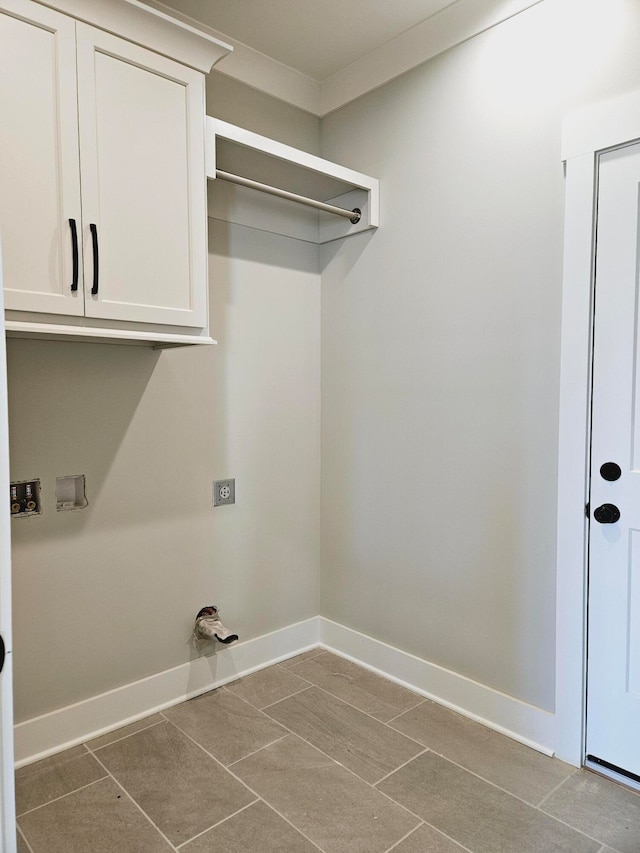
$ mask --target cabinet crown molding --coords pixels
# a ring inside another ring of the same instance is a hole
[[[135,0],[38,0],[44,5],[145,47],[207,74],[217,62],[234,50],[231,46],[187,24]]]

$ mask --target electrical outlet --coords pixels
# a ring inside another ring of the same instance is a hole
[[[215,507],[225,505],[235,504],[235,479],[217,480],[213,482],[213,506]]]

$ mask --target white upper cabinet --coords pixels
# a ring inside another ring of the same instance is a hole
[[[0,237],[2,241],[6,308],[25,311],[40,311],[71,315],[83,315],[82,290],[72,292],[73,260],[70,219],[80,228],[81,213],[75,57],[75,21],[40,5],[12,0],[3,4],[11,14],[0,14],[0,51],[2,70],[0,77]]]
[[[49,334],[178,343],[181,334],[190,336],[186,342],[212,342],[208,337],[205,136],[204,55],[191,62],[205,38],[211,64],[227,52],[226,46],[206,36],[194,36],[193,31],[177,32],[179,61],[171,57],[173,21],[126,0],[97,0],[89,8],[99,28],[62,12],[83,13],[83,4],[54,0],[61,12],[28,0],[0,0],[0,51],[3,72],[0,76],[0,237],[4,249],[7,326],[8,332]],[[163,54],[106,31],[120,25],[131,39],[150,32]]]

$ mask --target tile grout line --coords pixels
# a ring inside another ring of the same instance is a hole
[[[425,825],[433,829],[445,838],[450,841],[454,844],[461,848],[466,853],[475,853],[472,849],[463,844],[459,841],[456,841],[453,837],[448,835],[433,825],[425,821]]]
[[[138,810],[151,825],[162,837],[169,845],[173,851],[177,851],[177,848],[154,822],[137,801],[125,788],[113,774],[111,774],[107,767],[103,763],[98,756],[94,754],[95,760],[99,762],[108,775],[123,792],[127,798],[131,801]]]
[[[173,726],[176,730],[180,732],[200,749],[220,767],[224,770],[228,770],[228,766],[224,764],[221,760],[208,750],[191,735],[182,728],[176,722],[168,720],[169,725]],[[256,797],[261,796],[245,785]],[[229,771],[234,778],[239,779],[233,772]],[[241,758],[234,762],[234,764],[242,760]],[[267,747],[261,747],[262,750]],[[242,782],[243,786],[246,783]],[[259,752],[260,750],[255,751]]]
[[[278,722],[278,725],[280,725],[286,730],[288,734],[287,736],[292,736],[297,738],[305,743],[318,752],[324,756],[334,764],[340,767],[356,779],[378,793],[378,794],[382,796],[390,802],[391,802],[399,808],[416,819],[421,823],[425,821],[418,815],[413,812],[404,805],[395,800],[384,792],[375,787],[378,783],[371,783],[364,779],[352,770],[339,762],[339,761],[331,756],[302,736],[290,729],[289,727],[282,723]],[[429,748],[424,746],[424,745],[417,741],[414,741],[417,745],[423,747],[422,752],[418,754],[422,755],[425,752],[429,751]],[[387,725],[381,721],[374,718],[364,712],[363,713],[367,716],[379,723]],[[262,750],[273,744],[267,744],[266,746],[260,749],[255,752],[259,752]],[[410,760],[404,763],[406,764],[410,763],[410,761],[414,760],[417,756],[412,757],[414,758],[408,759]],[[274,721],[266,713],[265,716],[268,719]],[[336,697],[331,694],[327,694],[338,700],[340,698]],[[245,759],[239,759],[234,764],[238,763]],[[252,792],[259,796],[257,793],[247,786]],[[323,691],[322,688],[318,688],[323,692],[327,693],[327,691]],[[392,773],[397,771],[393,770],[389,775],[392,775]],[[250,705],[246,700],[241,700],[243,701]],[[229,770],[230,765],[225,768]],[[278,742],[285,738],[280,738]],[[207,754],[211,755],[211,753],[208,753],[206,749]],[[256,710],[254,706],[250,706]],[[391,729],[392,731],[396,731],[395,729]],[[402,734],[401,732],[397,732],[398,734]],[[348,705],[350,703],[343,703]],[[353,708],[356,706],[349,706]],[[194,740],[195,744],[198,742]],[[311,686],[317,686],[316,684]],[[361,710],[356,708],[355,710]],[[342,699],[338,701],[343,701]],[[187,732],[182,732],[185,734]],[[410,740],[414,739],[408,738]],[[197,745],[201,746],[200,744]],[[280,816],[284,817],[283,815]]]
[[[92,747],[88,745],[91,741],[84,742],[83,744],[87,749],[91,755],[95,755],[96,752],[107,747],[120,742],[149,729],[166,721],[166,717],[157,721],[128,734],[122,736],[100,746]],[[104,737],[108,737],[108,734],[103,736]],[[155,714],[149,716],[155,716]]]
[[[301,660],[294,664],[290,662],[300,655],[294,655],[290,658],[288,658],[274,665],[282,667],[286,669],[291,666],[295,667],[307,660],[311,660],[323,654],[327,653],[326,650],[320,647],[315,647],[317,648],[301,653],[301,654],[306,656]],[[317,653],[313,655],[309,652],[317,650]],[[265,667],[267,670],[269,667]]]
[[[422,743],[389,725],[389,723],[421,704],[423,700],[417,705],[403,711],[388,721],[381,720],[368,712],[346,700],[315,684],[310,685],[315,687],[323,693],[340,702],[363,714],[372,720],[388,728],[396,733],[421,746],[425,746]]]
[[[462,770],[470,773],[485,782],[497,788],[507,795],[514,797],[542,814],[555,820],[559,823],[566,826],[579,834],[596,842],[602,844],[602,850],[607,846],[598,839],[588,835],[576,827],[558,818],[541,808],[545,801],[572,777],[577,772],[579,768],[575,768],[548,793],[542,799],[538,804],[534,804],[522,798],[510,791],[493,782],[480,774],[475,772],[442,754],[438,753],[430,747],[425,747],[425,751],[430,751],[458,767]],[[390,724],[409,711],[419,706],[417,705],[407,711],[404,711],[396,717],[390,720],[386,724],[394,731],[400,731]],[[392,771],[388,776],[376,783],[377,786],[396,771]],[[433,701],[425,698],[421,704],[428,701]],[[415,741],[423,746],[425,745],[419,741]],[[404,764],[405,767],[412,759]],[[403,731],[399,733],[405,734]],[[417,759],[419,756],[415,756]],[[456,841],[455,843],[460,843]],[[602,851],[597,852],[602,853]]]
[[[375,787],[379,783],[371,783],[364,779],[355,772],[324,751],[301,735],[288,728],[285,724],[281,724],[287,731],[289,736],[294,737],[308,745],[338,767],[339,767],[359,781],[367,786],[419,821],[424,823],[423,818],[413,812],[406,806],[395,800],[384,792]],[[406,765],[419,756],[415,756],[405,763]],[[430,750],[426,748],[419,754],[421,755]],[[240,759],[236,764],[244,759]],[[391,775],[397,771],[392,771]]]
[[[363,714],[369,718],[387,727],[392,731],[405,737],[423,748],[422,752],[414,756],[373,784],[369,782],[350,769],[339,762],[302,736],[290,729],[280,721],[276,721],[286,729],[294,736],[299,738],[337,764],[395,804],[422,822],[426,823],[423,818],[409,810],[407,807],[376,787],[395,773],[425,753],[431,751],[436,755],[440,755],[423,743],[398,730],[390,724],[406,713],[431,700],[422,697],[416,705],[402,711],[396,716],[385,722],[380,720],[316,684],[311,681],[311,686],[315,687],[325,694]],[[539,805],[573,775],[575,769],[563,780],[544,798],[538,806],[503,788],[490,780],[442,755],[440,757],[482,781],[500,790],[505,794],[518,800],[527,806],[554,820],[583,836],[598,843],[603,843],[598,839],[590,836],[573,826],[540,809]],[[454,843],[459,844],[455,839],[451,839]],[[437,827],[433,827],[436,831],[440,832]],[[281,701],[292,697],[284,697]],[[278,702],[266,707],[271,707]],[[272,719],[267,713],[268,719]]]
[[[169,722],[173,726],[202,750],[208,756],[252,794],[273,811],[317,849],[322,853],[326,853],[303,832],[297,827],[284,815],[262,797],[234,772],[230,768],[230,766],[226,766],[211,753],[200,744],[190,735],[184,731],[175,722]],[[279,740],[282,740],[291,735],[289,733]],[[235,765],[244,759],[240,759],[234,763]]]
[[[285,729],[285,734],[264,745],[245,756],[235,760],[227,765],[207,750],[196,740],[189,735],[173,721],[169,718],[165,718],[167,722],[173,725],[184,734],[189,737],[209,756],[214,758],[220,765],[226,769],[233,764],[237,763],[250,755],[253,755],[283,739],[291,733],[286,727],[280,725],[270,717],[254,706],[249,701],[226,690],[226,686],[224,685],[220,688],[214,688],[211,692],[220,689],[230,693],[237,699],[247,705],[254,711],[263,716],[268,722],[273,723]],[[208,694],[202,694],[203,697]]]
[[[482,776],[478,773],[465,767],[452,759],[447,757],[444,755],[437,752],[433,748],[428,748],[433,754],[464,771],[497,789],[508,796],[513,798],[526,805],[531,809],[538,810],[537,806],[534,805],[523,798],[506,789],[494,782]]]
[[[580,835],[599,844],[604,843],[599,839],[591,836],[559,818],[541,809],[513,793],[473,771],[445,756],[438,753],[431,749],[426,749],[435,755],[493,787],[510,797],[520,802],[531,809],[537,811],[541,814],[570,829]]]
[[[239,696],[230,691],[224,685],[222,689],[231,694],[235,698],[250,707],[254,711],[261,715],[272,724],[275,722],[277,724],[272,718],[261,709],[254,705],[248,700],[241,696]],[[310,686],[299,692],[304,692],[314,685],[308,685]],[[284,697],[288,699],[293,697]],[[277,701],[285,701],[284,699]],[[278,704],[276,702],[271,704]]]
[[[370,783],[374,788],[395,773],[399,771],[405,767],[415,759],[419,758],[421,756],[425,753],[431,751],[426,746],[421,752],[413,756],[406,761],[402,764],[379,779],[376,782]]]
[[[397,841],[390,847],[384,853],[390,853],[394,850],[403,842],[416,832],[423,826],[425,825],[423,821],[419,826],[411,830],[405,835]]]
[[[222,689],[229,693],[233,695],[238,699],[265,716],[270,722],[274,722],[279,725],[283,726],[289,733],[298,736],[297,733],[285,726],[277,720],[276,720],[267,713],[266,709],[272,707],[280,702],[283,702],[310,689],[314,687],[316,688],[326,695],[329,696],[335,700],[340,702],[363,714],[370,719],[382,725],[387,727],[395,733],[400,735],[410,741],[414,743],[418,746],[422,747],[423,751],[429,748],[419,741],[389,725],[389,723],[401,716],[409,711],[413,710],[420,705],[429,700],[422,697],[418,697],[419,701],[414,705],[401,711],[394,717],[393,717],[388,721],[384,721],[377,718],[367,712],[347,701],[316,684],[312,682],[308,682],[308,686],[294,693],[284,697],[268,705],[261,708],[258,707],[245,698],[236,694],[229,689],[228,685],[222,685],[221,688],[214,688],[209,692],[213,692],[216,690]],[[312,660],[318,657],[322,654],[326,654],[331,655],[332,653],[325,650],[321,649],[319,654],[315,655],[310,658],[307,658],[307,660]],[[410,693],[413,692],[407,689],[409,688],[404,688],[400,685],[395,685],[403,689]],[[306,661],[302,661],[298,664],[294,665],[291,669],[295,668],[295,666],[301,665]],[[267,671],[270,667],[267,667],[263,670],[259,670],[261,672]],[[385,681],[384,677],[378,676],[381,680]],[[282,664],[276,664],[273,666],[282,666]],[[164,717],[170,722],[172,721],[168,718]],[[358,667],[357,663],[352,665]],[[296,677],[302,678],[302,676],[298,676]],[[322,750],[318,750],[325,754]],[[375,676],[375,673],[370,673]],[[350,664],[354,662],[349,661]],[[308,679],[301,679],[306,681]],[[271,745],[270,743],[265,746]],[[265,748],[264,746],[259,749]],[[244,758],[249,756],[243,756]],[[327,757],[331,758],[331,756],[327,756]],[[340,762],[336,762],[336,763],[340,764]],[[288,667],[283,667],[286,669]],[[243,759],[238,759],[239,761]],[[278,741],[274,741],[274,743]],[[363,669],[362,667],[359,668]]]
[[[405,714],[409,713],[429,701],[433,702],[435,700],[431,700],[426,697],[420,697],[416,694],[419,700],[416,704],[399,712],[398,714],[386,721],[381,720],[348,701],[313,682],[310,682],[311,687],[315,687],[323,693],[336,700],[367,716],[370,719],[387,727],[396,734],[400,734],[408,740],[423,748],[423,751],[406,762],[395,770],[391,772],[381,779],[374,783],[366,783],[371,785],[374,787],[379,784],[395,772],[405,766],[420,755],[427,751],[432,750],[434,754],[439,755],[436,751],[422,742],[414,738],[390,724],[396,721]],[[550,817],[554,817],[548,813],[543,811],[540,807],[549,796],[553,793],[570,778],[577,769],[576,768],[550,792],[536,805],[503,788],[490,780],[479,774],[448,758],[444,755],[440,756],[446,760],[450,761],[461,769],[492,785],[510,796],[512,796],[520,800],[529,806],[535,809],[539,809],[544,814]],[[266,713],[267,709],[272,707],[280,702],[306,691],[302,690],[291,696],[286,697],[260,709],[256,709]],[[292,730],[287,729],[293,734],[313,746],[315,746]],[[306,661],[302,661],[291,668],[292,670],[299,666],[303,665]],[[330,655],[333,653],[327,650],[323,650],[323,653]],[[359,666],[352,661],[348,661],[345,657],[345,659],[356,667]],[[385,676],[378,676],[381,680],[386,681]],[[403,688],[409,693],[413,692],[407,688]],[[308,660],[312,660],[320,655],[316,655]],[[271,720],[275,719],[267,714],[267,717]],[[319,747],[314,747],[325,754]],[[275,720],[278,724],[283,725],[280,721]],[[570,827],[576,831],[581,832],[574,827]],[[377,673],[370,672],[374,677]],[[453,714],[457,713],[451,709],[450,709]],[[402,688],[402,685],[396,685],[401,688]],[[357,775],[359,774],[355,774],[358,778],[362,778]],[[370,671],[365,669],[366,673]],[[362,666],[358,668],[364,669]],[[598,841],[598,839],[594,839],[593,840]],[[297,676],[301,678],[303,676]],[[251,706],[255,708],[257,706]],[[348,770],[350,768],[344,768]],[[571,826],[569,823],[567,826]]]
[[[22,766],[19,768],[14,768],[14,775],[16,779],[30,775],[30,772],[35,772],[35,768],[48,762],[58,765],[64,765],[70,762],[86,757],[90,752],[84,742],[81,742],[72,747],[66,748],[53,753],[44,758],[38,759]],[[68,756],[67,758],[61,758],[67,753],[74,752],[80,749],[85,751],[81,754]]]
[[[258,711],[264,712],[275,705],[299,695],[304,692],[310,689],[314,686],[311,682],[307,682],[306,686],[290,694],[261,707],[254,706]]]
[[[307,680],[291,672],[294,677],[304,683],[304,686],[297,690],[263,706],[259,706],[255,705],[244,697],[240,696],[230,688],[234,684],[240,684],[256,675],[268,672],[274,666],[279,666],[284,669],[289,669],[278,664],[269,666],[241,678],[234,682],[229,682],[223,686],[227,691],[243,699],[257,709],[261,711],[270,706],[284,700],[292,697],[314,685]]]
[[[400,717],[416,708],[430,700],[425,697],[419,697],[419,701],[414,705],[401,711],[395,716],[386,721],[381,720],[317,684],[310,681],[310,687],[315,687],[323,693],[333,699],[342,703],[363,714],[370,719],[387,727],[392,731],[399,734],[423,748],[422,752],[413,757],[375,783],[371,783],[364,779],[356,773],[343,765],[338,761],[318,747],[296,732],[290,729],[278,720],[274,720],[266,711],[266,709],[306,691],[311,688],[305,688],[281,699],[263,708],[258,708],[247,700],[242,697],[237,697],[256,710],[264,714],[268,719],[277,723],[285,728],[289,734],[299,738],[310,746],[353,775],[358,779],[373,788],[392,802],[413,816],[424,822],[422,818],[409,810],[406,806],[379,790],[376,786],[418,757],[426,752],[431,751],[438,756],[439,754],[423,743],[413,738],[391,725],[395,721]],[[520,801],[524,804],[538,811],[547,817],[552,819],[589,839],[602,844],[599,839],[590,836],[568,823],[559,819],[540,808],[546,799],[570,778],[576,772],[576,768],[536,805],[511,792],[481,775],[442,755],[440,757],[454,765],[465,772],[467,772],[484,782],[493,786],[507,795]],[[304,664],[307,661],[301,661],[291,667],[291,671]],[[321,654],[326,654],[331,655],[332,653],[326,650],[322,650]],[[315,655],[307,660],[313,660],[321,655]],[[348,661],[357,667],[358,664]],[[383,680],[385,680],[383,676],[377,676]],[[299,674],[297,677],[303,678]],[[370,674],[377,675],[375,672]],[[238,759],[239,762],[244,759]],[[410,692],[407,688],[403,688]],[[437,827],[434,827],[438,832]]]
[[[433,825],[424,820],[419,826],[414,829],[388,849],[385,853],[392,853],[401,843],[409,838],[423,827],[427,827],[434,830],[436,833],[452,843],[466,853],[474,853],[471,849],[462,844]]]
[[[536,806],[537,809],[543,811],[542,807],[545,802],[577,772],[579,768],[574,768],[572,772],[563,780],[559,783],[550,791],[544,796]],[[548,812],[544,812],[545,814]]]
[[[275,721],[286,730],[287,734],[276,742],[283,740],[288,736],[292,736],[297,738],[311,747],[315,750],[319,752],[333,763],[340,767],[360,781],[364,783],[375,790],[377,790],[374,786],[378,784],[378,782],[374,783],[369,782],[354,771],[347,767],[339,761],[303,736],[291,729],[285,724],[278,721]],[[429,751],[428,748],[423,745],[416,742],[418,745],[423,747],[422,751],[420,755],[427,751]],[[253,753],[254,755],[272,744],[267,744],[259,750]],[[416,755],[401,766],[404,766],[418,756]],[[410,811],[405,807],[398,803],[395,803],[406,811]],[[243,758],[233,763],[236,764],[245,759]],[[385,796],[382,791],[377,792]],[[395,770],[386,775],[391,775]],[[267,717],[271,720],[273,718]],[[417,815],[414,816],[418,817]]]
[[[342,764],[334,758],[312,743],[302,736],[298,734],[285,725],[278,722],[278,725],[280,725],[286,730],[287,734],[278,740],[266,745],[255,751],[252,755],[254,755],[271,746],[275,743],[281,742],[283,740],[287,737],[291,736],[297,738],[308,745],[313,749],[318,752],[322,755],[327,759],[337,766],[341,768],[352,776],[360,782],[366,785],[371,789],[376,792],[387,800],[392,803],[397,807],[401,809],[406,813],[410,815],[414,818],[419,821],[419,824],[424,822],[422,818],[418,815],[413,812],[404,805],[398,802],[386,794],[375,787],[376,782],[374,785],[361,777],[356,773],[349,768]],[[226,766],[221,763],[217,758],[210,753],[189,735],[185,732],[178,726],[174,723],[171,723],[174,725],[195,743],[229,772],[250,790],[256,796],[260,797],[260,799],[264,799],[261,796],[242,780],[233,773],[230,769],[231,765]],[[294,824],[287,820],[287,818],[274,808],[273,810],[289,823],[299,832],[304,835],[299,828],[294,825]],[[246,756],[243,758],[239,759],[235,762],[233,762],[234,765],[239,763],[250,756]],[[421,754],[429,750],[419,743],[417,741],[416,744],[423,747]],[[273,808],[266,800],[263,800],[266,804]],[[404,763],[406,764],[413,760],[413,758]],[[272,719],[265,714],[266,718],[270,720]],[[306,840],[312,841],[306,837],[308,836],[303,836],[308,839]],[[250,706],[255,709],[255,706]],[[382,721],[377,720],[378,723]],[[383,722],[382,725],[386,725]],[[251,704],[247,702],[246,704]]]
[[[423,743],[412,738],[396,729],[389,724],[407,712],[413,710],[428,700],[424,697],[415,705],[401,712],[397,716],[386,722],[380,720],[363,711],[312,682],[312,686],[316,687],[324,693],[364,714],[371,719],[383,725],[388,726],[390,730],[402,735],[418,745],[423,747],[423,751],[410,759],[375,783],[371,783],[361,777],[356,773],[336,760],[302,736],[290,729],[279,721],[275,721],[289,731],[291,735],[297,737],[341,767],[361,781],[368,785],[389,800],[422,822],[425,822],[423,818],[413,812],[404,805],[376,787],[400,769],[427,752],[431,751],[436,755],[440,755]],[[603,843],[598,839],[590,836],[573,826],[563,821],[544,811],[537,806],[500,786],[490,780],[450,759],[443,755],[439,756],[462,770],[462,771],[467,772],[484,782],[498,789],[508,796],[518,800],[528,807],[538,811],[547,817],[569,828],[580,835],[597,843]],[[556,788],[563,784],[567,781],[564,779]],[[573,775],[574,770],[567,778]],[[267,714],[268,719],[273,719]],[[437,827],[434,827],[438,832]]]
[[[404,715],[419,707],[429,700],[423,697],[414,705],[386,721],[381,720],[313,682],[308,681],[308,685],[271,703],[260,708],[222,685],[223,689],[262,715],[267,720],[276,723],[286,732],[278,738],[226,766],[178,725],[159,712],[161,719],[136,731],[111,741],[103,746],[93,748],[83,743],[84,754],[92,755],[107,775],[17,815],[17,820],[106,779],[110,778],[169,845],[172,850],[176,851],[233,817],[260,802],[288,824],[317,850],[323,851],[321,847],[309,838],[294,824],[234,773],[230,768],[291,736],[305,743],[334,764],[342,768],[359,781],[374,789],[392,803],[419,821],[418,825],[387,849],[387,853],[391,853],[404,841],[424,826],[430,827],[441,836],[450,840],[464,850],[468,849],[420,816],[413,813],[407,807],[376,787],[425,753],[432,752],[454,766],[531,808],[560,825],[566,827],[582,837],[600,845],[596,853],[604,853],[607,848],[606,842],[589,835],[543,809],[544,805],[552,796],[559,789],[579,771],[575,768],[535,805],[474,771],[443,755],[391,725]],[[173,726],[203,751],[211,759],[240,783],[244,789],[251,792],[256,799],[192,838],[174,845],[165,835],[120,782],[108,770],[97,755],[99,751],[157,726],[163,721]],[[422,751],[413,756],[377,781],[371,783],[329,755],[325,751],[269,715],[267,709],[307,691],[314,686],[323,694],[389,729],[421,747]],[[318,653],[290,667],[282,667],[306,682],[293,671],[308,661],[316,660],[323,654],[332,654],[326,650],[319,648]],[[19,837],[32,853],[32,848],[21,828],[17,826]],[[220,688],[212,688],[211,693]]]
[[[226,817],[215,823],[201,832],[186,840],[179,845],[175,845],[178,851],[186,845],[201,837],[213,829],[218,827],[222,824],[234,817],[240,814],[247,809],[259,802],[259,799],[256,799]]]
[[[291,734],[289,731],[285,731],[285,733],[278,738],[249,753],[234,761],[227,765],[223,764],[221,765],[227,769],[233,766],[246,758],[253,756],[270,747],[278,743],[287,737]]]
[[[429,701],[433,701],[414,693],[409,689],[365,668],[344,657],[339,659],[346,661],[355,667],[385,682],[416,696],[418,701],[413,705],[404,709],[388,720],[381,720],[348,701],[324,688],[318,684],[310,681],[311,686],[317,687],[320,690],[338,700],[360,711],[383,725],[387,725],[409,711],[413,710],[425,702]],[[305,662],[303,661],[291,668],[293,669]],[[325,653],[331,655],[331,651]],[[298,674],[298,677],[302,678],[304,677]]]
[[[101,781],[105,780],[108,777],[105,775],[86,784],[65,793],[37,806],[20,813],[16,815],[16,819],[19,819],[23,817],[70,796],[94,785]]]
[[[548,795],[544,797],[536,808],[542,814],[553,819],[562,825],[564,825],[595,842],[601,844],[601,849],[596,853],[602,853],[607,849],[620,853],[617,849],[596,837],[589,835],[566,821],[552,814],[541,807],[553,794],[573,776],[583,768],[574,768],[573,772],[564,780],[551,791]]]
[[[261,709],[256,709],[265,713],[270,720],[275,720],[267,713],[267,709],[272,707],[280,702],[300,694],[311,688],[315,688],[321,691],[322,693],[364,715],[375,722],[388,728],[395,733],[401,735],[408,740],[424,748],[424,744],[401,731],[389,725],[389,722],[396,719],[403,714],[413,709],[427,700],[421,700],[417,705],[403,711],[391,720],[386,722],[374,716],[349,702],[314,683],[310,683],[309,687],[296,693],[270,704]]]
[[[261,802],[289,825],[315,848],[321,853],[325,853],[327,852],[309,837],[299,828],[294,825],[291,820],[290,820],[272,805],[262,798],[260,798]]]
[[[425,825],[432,829],[433,829],[449,841],[454,844],[466,853],[475,853],[472,849],[463,844],[459,841],[456,841],[453,837],[448,835],[433,825],[425,821]]]
[[[404,736],[406,738],[427,750],[432,750],[435,754],[439,754],[429,746],[428,746],[421,741],[396,728],[394,725],[390,725],[406,714],[416,709],[427,702],[431,702],[450,711],[454,714],[460,714],[444,705],[440,705],[437,701],[426,697],[422,697],[417,694],[415,694],[419,700],[416,704],[399,712],[398,714],[388,720],[384,721],[377,718],[355,705],[313,682],[311,682],[313,687],[314,686],[320,690],[333,698],[338,700],[371,718],[372,719],[388,727],[393,731]],[[456,764],[462,769],[472,773],[482,780],[494,785],[502,790],[506,793],[519,799],[521,798],[507,790],[502,788],[479,774],[472,771],[462,765],[457,764],[457,762],[452,761],[452,763]],[[531,806],[534,808],[539,808],[547,797],[554,793],[557,788],[564,784],[567,780],[578,768],[574,768],[571,773],[554,788],[550,793],[546,795],[540,803],[536,805],[525,800],[522,801]],[[383,676],[366,669],[365,667],[362,667],[347,658],[341,658],[339,659],[347,661],[355,666],[368,672],[372,675],[377,676],[384,681],[390,681]],[[411,694],[413,691],[398,684],[397,686],[405,690]],[[330,655],[334,653],[330,651],[326,650],[326,653]],[[302,665],[305,662],[303,661],[298,665]],[[446,760],[451,760],[442,755]],[[391,681],[389,683],[396,684],[395,682]],[[504,737],[509,737],[505,735],[501,735]],[[338,654],[336,657],[340,657]],[[479,725],[483,725],[480,722]],[[498,734],[502,734],[499,731]],[[581,830],[575,830],[579,832]]]
[[[609,846],[600,839],[590,835],[565,821],[551,814],[540,809],[536,809],[541,814],[570,829],[583,837],[603,846],[604,847]]]
[[[414,705],[402,711],[401,712],[385,722],[386,725],[396,721],[402,716],[407,713],[414,710],[423,704],[430,701],[435,701],[429,699],[425,697],[419,697],[419,701]]]
[[[391,725],[387,723],[388,728],[392,731],[398,734],[402,735],[409,740],[427,749],[431,749],[431,747],[426,745],[421,741],[405,733]]]
[[[424,748],[428,748],[419,741],[389,725],[389,723],[406,713],[416,708],[420,705],[429,700],[416,694],[415,694],[418,700],[416,704],[404,709],[389,720],[381,720],[364,710],[315,683],[306,679],[299,675],[296,677],[308,682],[308,686],[292,694],[283,697],[268,705],[261,707],[256,706],[247,699],[234,693],[234,692],[230,690],[228,685],[222,685],[221,688],[213,688],[210,692],[214,692],[215,690],[222,689],[232,694],[255,710],[256,710],[264,714],[272,722],[276,722],[281,725],[279,721],[275,721],[270,715],[266,713],[266,709],[272,707],[277,704],[293,697],[307,691],[309,689],[314,687],[321,691],[321,692],[363,714],[372,720],[384,726],[388,726],[394,732],[401,735],[411,741]],[[321,649],[319,654],[300,662],[294,665],[291,669],[303,664],[308,660],[312,660],[318,657],[322,654],[327,654],[331,656],[332,653],[325,650]],[[383,676],[379,676],[375,673],[371,672],[369,674],[376,676],[381,680],[386,682],[387,681]],[[366,672],[370,672],[350,661],[347,662],[360,669]],[[399,685],[394,685],[404,690],[411,694],[412,691]],[[260,672],[265,672],[271,667],[266,667],[264,670],[260,670]],[[284,664],[276,664],[273,666],[281,666]]]
[[[424,702],[429,701],[435,701],[427,697],[422,695],[399,681],[395,681],[392,677],[375,668],[371,668],[367,665],[363,663],[359,663],[349,657],[344,657],[336,651],[328,649],[323,650],[329,655],[337,658],[342,661],[350,664],[366,673],[372,677],[397,688],[416,697],[416,703],[402,710],[396,715],[386,722],[390,722],[405,713],[415,708]]]
[[[421,823],[426,823],[423,817],[414,812],[405,805],[396,800],[389,795],[385,792],[371,785],[372,789],[377,792],[387,800],[403,810],[410,815],[415,818]],[[419,827],[414,827],[415,830]]]
[[[276,720],[264,711],[268,719],[276,722],[287,730],[291,734],[299,738],[316,749],[362,781],[374,788],[375,786],[407,764],[430,749],[421,742],[390,726],[386,723],[374,717],[366,712],[346,701],[330,693],[317,685],[313,684],[310,686],[315,687],[326,695],[362,714],[374,722],[386,727],[395,734],[402,736],[408,741],[415,744],[416,746],[421,747],[421,751],[387,774],[377,781],[372,783],[360,776],[349,768],[344,765],[336,759],[298,733],[291,729],[279,720]],[[277,702],[267,707],[271,707],[279,703]],[[407,711],[403,711],[399,716]],[[402,806],[401,807],[406,810],[406,807]],[[279,701],[286,701],[284,699]]]
[[[28,849],[29,853],[33,853],[33,849],[26,836],[24,832],[21,828],[16,821],[16,825],[17,835],[21,836],[22,840]]]

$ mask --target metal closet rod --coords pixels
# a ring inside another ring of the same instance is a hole
[[[359,223],[361,216],[361,211],[357,208],[349,210],[297,194],[220,170],[216,168],[216,178],[260,191],[308,206],[349,219],[354,224]]]

